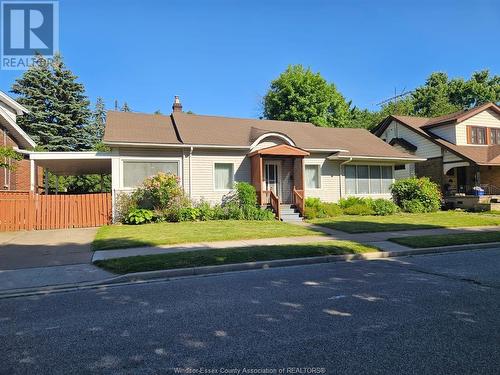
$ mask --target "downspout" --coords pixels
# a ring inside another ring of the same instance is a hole
[[[193,146],[190,147],[189,158],[189,198],[192,199],[192,164],[191,162],[193,150]]]
[[[353,158],[351,157],[349,157],[349,159],[341,163],[340,164],[340,178],[339,189],[340,193],[339,197],[342,198],[342,182],[341,178],[343,174],[343,166],[351,162]],[[345,176],[344,178],[344,185],[345,183]]]

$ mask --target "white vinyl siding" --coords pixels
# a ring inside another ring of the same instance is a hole
[[[313,164],[319,167],[320,188],[318,189],[305,188],[305,196],[318,198],[325,202],[336,202],[340,197],[340,162],[326,159],[331,154],[319,153],[311,153],[311,155],[304,158],[304,164],[309,165]]]
[[[234,167],[232,163],[214,163],[214,186],[215,190],[230,190],[233,188],[234,178]]]
[[[491,110],[486,110],[456,125],[456,132],[457,136],[456,143],[458,145],[467,145],[467,126],[491,127],[496,128],[500,128],[500,115]]]
[[[427,139],[423,136],[401,124],[395,121],[393,121],[383,133],[379,138],[386,139],[387,143],[393,138],[397,137],[402,138],[409,142],[417,147],[415,154],[417,157],[428,158],[441,157],[441,147],[438,145]]]
[[[249,151],[241,150],[223,150],[195,149],[191,157],[191,165],[192,187],[191,198],[196,201],[204,200],[213,204],[221,202],[230,191],[226,190],[219,190],[215,189],[214,172],[214,163],[229,163],[233,165],[234,182],[251,182],[250,167],[250,160],[245,154]],[[186,157],[186,167],[189,168],[189,157]],[[187,173],[189,176],[189,169]]]
[[[435,134],[439,137],[444,139],[450,142],[455,144],[457,139],[456,129],[456,125],[452,124],[453,125],[445,125],[436,127],[429,129],[429,131]]]

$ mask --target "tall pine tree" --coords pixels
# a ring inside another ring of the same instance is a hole
[[[88,148],[89,142],[85,128],[90,118],[89,102],[85,94],[84,86],[77,82],[77,78],[64,64],[61,56],[57,53],[51,62],[40,55],[36,55],[36,63],[25,72],[22,77],[16,80],[12,88],[12,92],[18,95],[17,100],[31,112],[27,115],[19,118],[19,124],[35,141],[39,145],[49,151],[74,151]]]
[[[121,109],[122,112],[130,112],[131,110],[127,103],[128,102],[124,102],[124,103]]]
[[[97,97],[96,102],[94,110],[92,111],[90,124],[86,127],[86,131],[88,135],[88,139],[90,143],[90,147],[93,149],[100,148],[102,143],[102,138],[103,138],[106,119],[106,112],[105,103],[102,97]]]

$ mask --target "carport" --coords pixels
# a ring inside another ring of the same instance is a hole
[[[37,152],[21,151],[30,159],[30,176],[24,176],[30,180],[30,191],[0,191],[0,231],[76,228],[93,227],[108,224],[112,221],[112,193],[103,191],[103,176],[111,173],[112,158],[111,153],[90,151],[82,152]],[[43,169],[57,176],[101,175],[101,193],[91,193],[73,194],[59,191],[58,181],[56,178],[55,194],[49,194],[48,173],[45,173],[45,181],[42,187]]]
[[[31,165],[30,182],[31,191],[36,193],[41,179],[39,175],[40,168],[41,168],[57,176],[72,176],[93,174],[102,176],[106,174],[111,174],[111,163],[112,157],[111,153],[91,151],[84,151],[80,152],[29,152],[29,157]],[[48,194],[48,174],[45,174],[45,180],[44,184],[45,194]],[[56,185],[56,195],[58,190]]]

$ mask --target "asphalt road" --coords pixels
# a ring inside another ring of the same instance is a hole
[[[183,373],[247,373],[276,373],[385,374],[499,374],[500,364],[500,249],[377,261],[329,264],[243,272],[216,276],[191,278],[147,284],[113,287],[32,297],[0,300],[0,374],[156,374]]]

